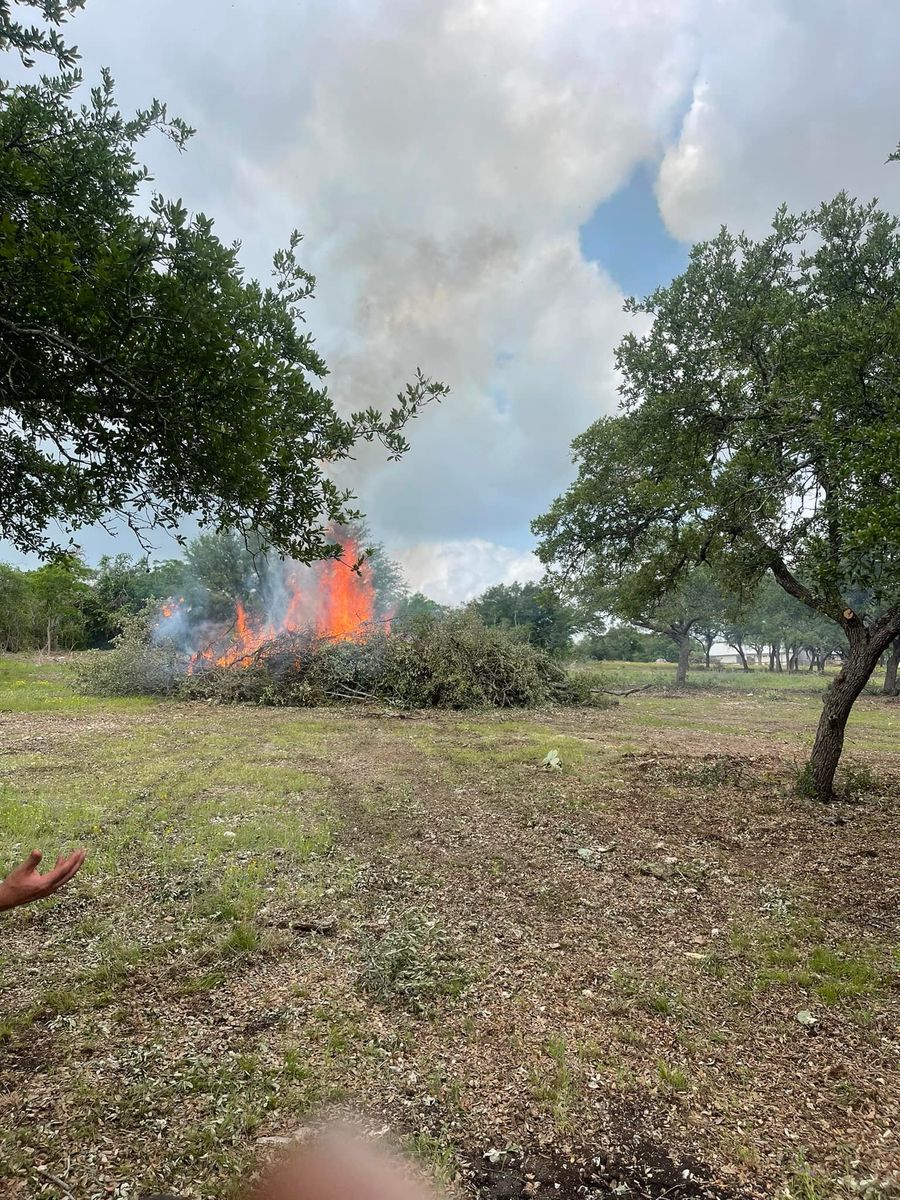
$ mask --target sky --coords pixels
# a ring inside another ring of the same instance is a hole
[[[356,490],[375,535],[404,566],[411,585],[444,602],[464,601],[492,584],[539,577],[529,525],[573,479],[570,440],[618,404],[613,347],[644,319],[623,314],[623,299],[668,282],[685,265],[690,244],[726,226],[762,235],[779,203],[802,210],[844,189],[900,212],[900,166],[884,162],[900,138],[899,7],[895,0],[497,0],[99,0],[89,0],[68,33],[81,49],[87,82],[109,65],[123,106],[135,108],[157,95],[198,131],[183,156],[159,138],[144,144],[157,190],[213,217],[223,240],[240,239],[247,272],[262,278],[295,226],[304,234],[302,259],[319,281],[306,318],[330,369],[329,391],[340,406],[388,405],[418,368],[450,385],[452,395],[409,428],[410,454],[397,465],[367,447],[340,477]],[[89,560],[136,544],[91,529],[79,537]],[[159,535],[159,558],[172,554],[173,543]]]

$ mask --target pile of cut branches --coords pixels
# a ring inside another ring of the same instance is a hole
[[[188,698],[279,705],[308,706],[374,701],[403,709],[426,708],[532,707],[550,704],[607,704],[594,690],[594,682],[571,674],[541,650],[497,628],[486,627],[472,613],[461,613],[420,621],[400,633],[374,631],[358,641],[335,641],[304,633],[275,637],[239,663],[223,666],[196,662],[190,672],[186,660],[177,667],[172,656],[133,635],[122,637],[114,650],[92,656],[80,672],[81,689],[96,694],[122,694],[128,692],[167,692]],[[168,663],[171,673],[166,683],[163,662]],[[141,686],[141,671],[147,668],[146,686]]]

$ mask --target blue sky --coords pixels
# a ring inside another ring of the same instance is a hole
[[[608,199],[599,204],[591,216],[579,229],[581,252],[587,260],[596,262],[606,270],[625,295],[646,296],[657,287],[667,283],[687,266],[689,246],[671,237],[662,219],[654,191],[655,169],[650,163],[645,162],[638,165],[630,179]]]

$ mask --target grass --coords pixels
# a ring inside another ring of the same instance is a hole
[[[701,1159],[724,1185],[812,1200],[847,1173],[846,1146],[858,1147],[860,1179],[885,1175],[900,1086],[894,1052],[900,994],[889,986],[899,964],[885,929],[889,848],[896,843],[900,716],[897,707],[864,698],[848,730],[849,762],[878,783],[849,808],[829,810],[796,799],[792,785],[819,710],[818,680],[713,672],[683,693],[641,692],[608,711],[430,715],[403,720],[369,711],[319,712],[89,699],[71,693],[64,661],[1,658],[0,846],[7,865],[38,844],[48,855],[84,843],[91,855],[75,883],[47,903],[5,915],[0,957],[0,1089],[21,1098],[0,1123],[0,1175],[11,1200],[54,1191],[36,1164],[62,1180],[73,1196],[155,1193],[227,1196],[261,1153],[257,1138],[290,1133],[335,1105],[387,1124],[438,1181],[448,1184],[466,1158],[501,1146],[590,1146],[613,1135],[622,1112],[633,1114],[619,1150],[631,1154],[635,1137],[667,1148],[676,1108],[683,1139],[675,1149]],[[610,686],[671,674],[671,667],[601,665]],[[796,1166],[794,1146],[816,1146],[815,1167]],[[562,772],[541,770],[548,750],[559,752]],[[815,1027],[797,1025],[799,1009],[815,1013]],[[824,1138],[817,1111],[828,1111],[830,1134]]]
[[[754,667],[748,672],[732,667],[707,670],[701,666],[692,666],[688,674],[685,689],[691,691],[699,691],[753,693],[766,692],[792,696],[819,695],[837,673],[837,668],[831,664],[824,675],[803,671],[798,673],[770,672],[764,667]],[[653,663],[601,661],[578,664],[582,667],[603,678],[611,688],[642,686],[649,683],[662,687],[674,687],[676,663]]]

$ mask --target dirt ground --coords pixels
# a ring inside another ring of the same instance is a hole
[[[632,695],[610,710],[395,716],[375,710],[291,711],[79,699],[68,692],[63,665],[17,663],[0,680],[0,830],[3,862],[77,843],[90,846],[90,862],[74,885],[51,903],[4,915],[0,952],[0,1171],[9,1197],[226,1197],[267,1154],[337,1113],[407,1148],[444,1187],[481,1196],[792,1197],[796,1200],[900,1195],[900,989],[898,983],[900,772],[900,703],[865,698],[853,718],[847,752],[853,801],[823,808],[792,794],[820,701],[802,690]],[[555,749],[562,769],[541,765]]]

